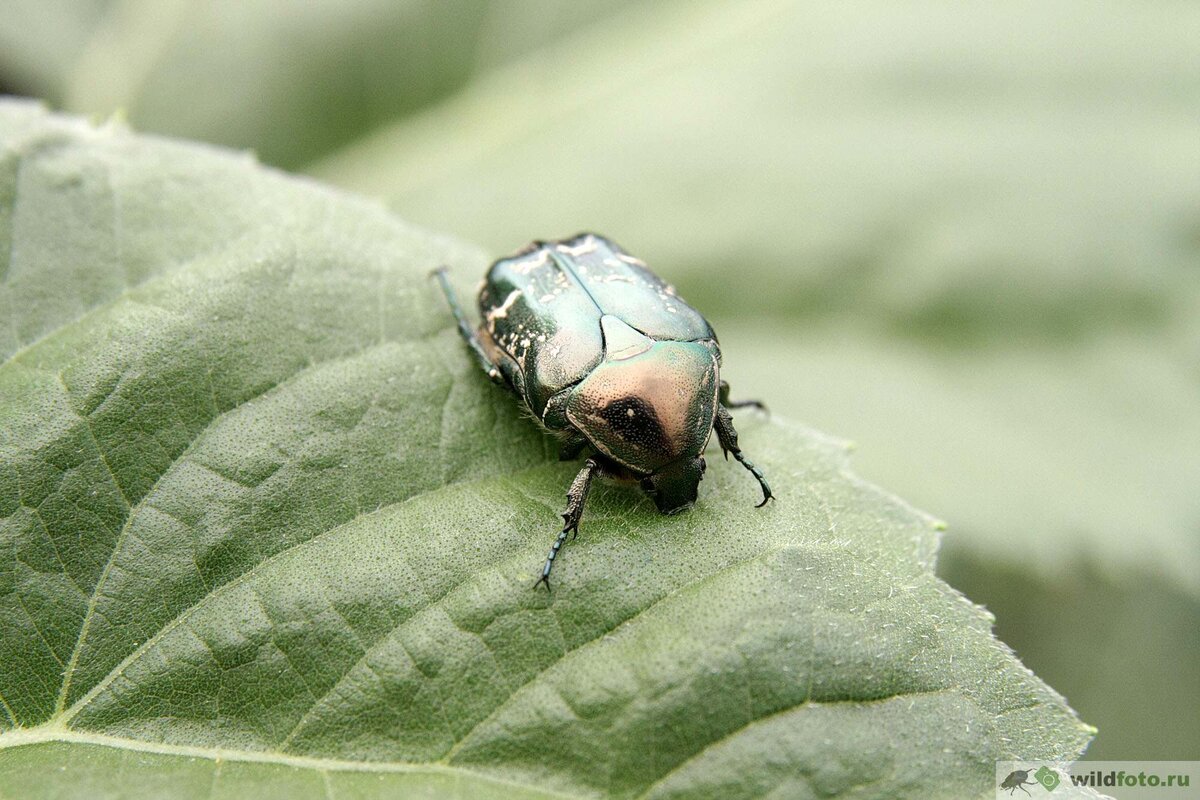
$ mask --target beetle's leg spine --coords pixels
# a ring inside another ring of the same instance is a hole
[[[432,273],[439,283],[452,313],[456,320],[459,334],[470,347],[480,363],[481,367],[491,380],[496,383],[503,383],[503,378],[499,370],[479,341],[477,334],[468,321],[458,301],[456,293],[450,284],[447,275],[448,269],[443,265]]]
[[[593,476],[600,466],[596,459],[590,457],[572,482],[567,494],[568,506],[563,514],[564,526],[551,547],[545,562],[541,576],[535,585],[545,584],[548,592],[550,588],[549,577],[556,556],[570,534],[578,535],[578,527]]]
[[[745,467],[757,480],[763,492],[763,500],[755,507],[762,507],[774,497],[762,471],[751,461],[743,455],[738,443],[738,436],[727,407],[719,403],[714,423],[714,427],[721,447],[726,454],[732,453],[735,459]]]

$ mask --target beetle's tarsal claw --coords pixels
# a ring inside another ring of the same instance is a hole
[[[763,492],[763,500],[755,507],[760,508],[764,506],[774,497],[762,471],[739,451],[734,453],[735,459],[745,467],[755,478],[758,482]]]

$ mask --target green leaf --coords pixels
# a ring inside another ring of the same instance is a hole
[[[843,445],[789,422],[739,418],[745,447],[770,473],[779,502],[754,510],[756,486],[737,465],[713,462],[698,507],[682,517],[661,517],[641,494],[616,485],[596,488],[580,535],[559,560],[553,597],[532,588],[575,465],[558,463],[542,435],[471,364],[427,271],[448,262],[465,285],[486,263],[480,252],[406,226],[373,204],[262,169],[242,156],[129,134],[10,102],[0,104],[3,299],[12,323],[0,376],[0,543],[0,789],[17,796],[260,796],[265,789],[295,797],[363,797],[412,792],[434,797],[755,797],[769,791],[863,797],[990,796],[994,759],[1075,757],[1091,735],[1064,703],[990,635],[990,617],[932,575],[937,539],[934,521],[848,472]]]
[[[1103,731],[1089,755],[1190,759],[1200,745],[1200,681],[1180,679],[1177,665],[1200,662],[1200,641],[1184,632],[1200,626],[1200,238],[1200,82],[1195,68],[1198,6],[1165,7],[1102,2],[971,8],[953,4],[820,5],[710,2],[642,7],[485,77],[434,109],[376,132],[312,169],[321,178],[386,198],[405,217],[459,233],[497,249],[513,247],[515,230],[544,236],[586,228],[604,231],[670,276],[722,331],[729,380],[743,393],[764,395],[774,409],[857,441],[860,471],[949,520],[945,573],[954,585],[998,612],[1001,636]],[[1131,665],[1116,653],[1156,653],[1152,664]]]

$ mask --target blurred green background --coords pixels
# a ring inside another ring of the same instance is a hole
[[[948,522],[939,571],[950,583],[997,614],[997,634],[1100,731],[1089,758],[1200,759],[1200,6],[1193,2],[854,3],[328,0],[309,2],[210,0],[0,0],[0,88],[73,111],[125,117],[138,129],[250,149],[264,162],[380,198],[403,217],[506,253],[527,241],[596,229],[648,261],[709,316],[720,333],[736,395],[763,397],[775,411],[857,442],[857,471]]]

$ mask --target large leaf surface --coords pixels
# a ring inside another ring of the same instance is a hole
[[[0,627],[0,791],[17,796],[257,796],[286,784],[295,796],[367,797],[404,791],[436,797],[753,797],[768,792],[863,797],[988,796],[995,758],[1074,757],[1090,736],[1062,701],[990,636],[990,617],[932,576],[937,537],[933,520],[848,473],[843,445],[787,422],[742,418],[743,444],[771,474],[779,502],[756,511],[754,483],[738,466],[713,463],[698,507],[682,517],[661,517],[641,494],[602,485],[593,492],[582,534],[559,561],[553,598],[531,589],[575,466],[558,463],[535,428],[472,366],[426,273],[433,264],[451,263],[464,285],[485,263],[479,252],[407,227],[374,205],[266,171],[240,156],[129,135],[12,103],[0,105],[3,301],[11,316],[0,379]]]

